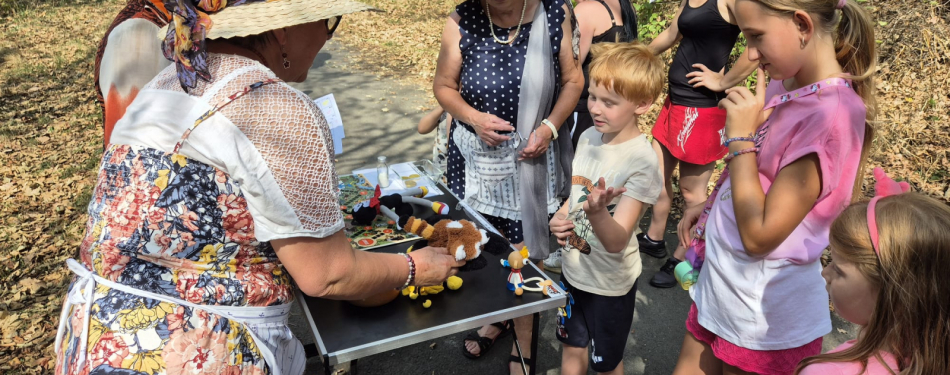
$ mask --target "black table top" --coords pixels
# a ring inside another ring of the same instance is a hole
[[[439,294],[420,296],[416,300],[400,295],[393,301],[380,307],[359,307],[346,302],[304,296],[301,301],[314,333],[320,351],[333,365],[481,326],[487,324],[554,308],[563,305],[564,294],[545,297],[541,293],[526,292],[520,297],[507,289],[507,278],[511,270],[501,266],[499,259],[508,255],[496,256],[482,252],[489,265],[479,270],[458,273],[463,280],[463,286],[457,290],[446,289]],[[485,227],[480,217],[474,218],[459,204],[457,199],[442,185],[438,185],[447,194],[428,198],[449,205],[452,209],[449,215],[454,219],[468,219],[480,227]],[[411,241],[368,250],[389,253],[404,252],[416,241]],[[525,279],[533,277],[548,278],[533,265],[521,269]],[[426,208],[416,207],[415,214],[423,219],[432,213]],[[427,298],[433,304],[427,309],[421,306]]]

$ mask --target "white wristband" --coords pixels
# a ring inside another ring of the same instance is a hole
[[[541,123],[549,127],[553,135],[553,139],[551,140],[557,140],[558,136],[558,130],[555,126],[551,121],[547,119],[542,119]]]

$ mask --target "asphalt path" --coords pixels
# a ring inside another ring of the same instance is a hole
[[[314,98],[333,93],[340,109],[346,133],[343,143],[344,152],[337,157],[337,172],[343,175],[356,168],[374,166],[377,155],[386,155],[392,163],[430,158],[434,134],[420,135],[414,129],[424,113],[420,108],[430,105],[431,90],[387,79],[357,68],[340,45],[331,40],[318,56],[307,80],[294,86]],[[687,292],[679,288],[659,289],[650,286],[648,282],[665,260],[642,255],[643,272],[639,280],[634,321],[625,349],[624,374],[671,374],[675,366],[686,329],[684,324],[691,301]],[[507,362],[512,344],[511,336],[499,340],[491,350],[477,360],[468,360],[461,352],[466,331],[430,341],[359,359],[357,366],[360,375],[383,374],[503,374],[507,372]],[[560,374],[560,342],[555,337],[555,311],[545,311],[541,318],[537,374]],[[832,314],[834,328],[824,339],[823,346],[826,351],[855,336],[856,327]],[[304,344],[313,343],[313,335],[300,309],[295,307],[291,319],[291,329]],[[319,356],[308,360],[307,374],[318,374],[323,372]],[[677,240],[675,233],[667,233],[666,238],[670,251]],[[671,220],[670,229],[676,228]],[[560,275],[548,274],[555,279]]]

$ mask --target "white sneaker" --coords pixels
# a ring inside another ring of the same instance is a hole
[[[561,273],[561,250],[559,249],[550,254],[547,258],[543,260],[543,265],[545,270],[556,273]]]

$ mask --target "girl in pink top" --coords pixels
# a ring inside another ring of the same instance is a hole
[[[873,79],[876,58],[872,22],[864,9],[853,0],[736,0],[735,17],[748,42],[748,57],[759,64],[757,94],[743,87],[731,88],[719,105],[726,110],[727,168],[706,204],[688,208],[679,227],[681,241],[688,242],[690,232],[693,237],[684,267],[693,266],[691,296],[695,300],[686,323],[688,329],[674,374],[746,374],[791,374],[802,359],[820,353],[822,337],[831,330],[828,298],[818,259],[828,243],[828,230],[833,219],[850,203],[854,189],[860,189],[861,168],[873,133],[866,123],[874,118]],[[766,89],[765,72],[773,79]]]
[[[869,202],[856,203],[845,210],[831,225],[830,243],[832,262],[822,271],[837,315],[862,327],[857,339],[845,343],[828,353],[805,359],[799,366],[797,375],[950,374],[950,279],[945,276],[950,264],[950,207],[935,199],[914,193],[886,196],[905,191],[907,183],[898,184],[888,178],[877,168],[874,175],[879,179],[876,189],[876,197]]]

